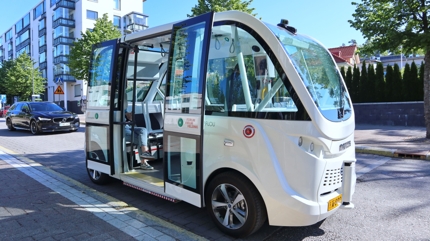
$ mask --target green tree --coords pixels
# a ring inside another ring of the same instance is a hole
[[[193,17],[209,12],[213,11],[215,12],[219,12],[231,10],[236,10],[244,12],[252,15],[254,16],[258,15],[251,13],[256,9],[254,8],[249,8],[250,4],[254,1],[252,0],[247,1],[235,0],[198,0],[198,4],[194,6],[191,10],[192,14],[187,14],[187,17]]]
[[[410,93],[411,89],[411,69],[409,64],[407,63],[406,63],[403,71],[402,82],[401,87],[402,85],[401,91],[402,101],[410,101],[411,99],[411,94],[413,94],[414,93]]]
[[[362,0],[360,3],[354,2],[352,3],[356,8],[353,14],[353,20],[349,20],[351,26],[360,31],[373,49],[383,51],[388,50],[393,51],[401,47],[403,53],[410,53],[415,52],[420,49],[423,49],[425,53],[424,62],[430,63],[430,2],[423,0],[416,1],[408,0]],[[430,138],[430,65],[426,65],[424,71],[424,77],[423,82],[424,90],[424,112],[426,127],[426,138]]]
[[[421,85],[420,84],[418,76],[418,70],[417,66],[414,61],[413,61],[411,65],[411,70],[410,81],[411,85],[410,89],[411,97],[410,101],[422,101],[422,99],[419,99],[418,93],[419,93],[423,86]]]
[[[345,81],[347,80],[345,80],[346,76],[345,66],[342,66],[340,69],[340,73],[342,77]]]
[[[82,37],[74,42],[70,51],[69,60],[70,73],[77,79],[88,81],[89,75],[90,61],[92,50],[92,45],[105,41],[118,38],[121,36],[121,32],[113,24],[108,18],[108,14],[104,14],[102,18],[97,19],[92,31],[88,30],[84,33],[82,33]]]
[[[377,102],[381,102],[385,101],[385,87],[384,72],[384,68],[382,63],[380,62],[378,62],[376,67],[375,82],[375,101]]]
[[[363,61],[362,66],[360,78],[359,90],[358,95],[358,101],[361,102],[368,102],[368,77],[366,63],[367,62]]]
[[[38,68],[34,68],[34,63],[31,59],[29,55],[24,53],[20,55],[14,60],[6,61],[3,65],[2,70],[0,74],[4,82],[5,94],[12,98],[12,96],[18,96],[20,100],[32,100],[32,94],[43,94],[45,90],[45,79],[41,75]]]
[[[402,78],[400,69],[398,65],[396,64],[394,64],[393,75],[393,91],[392,95],[393,99],[392,101],[399,102],[397,101],[402,101]]]
[[[373,64],[370,64],[368,67],[368,78],[367,94],[367,102],[375,102],[376,100],[376,78],[375,69]]]
[[[345,77],[345,83],[349,94],[352,95],[352,87],[353,83],[352,82],[352,68],[353,67],[349,66],[346,72]]]
[[[352,81],[351,92],[350,92],[353,103],[359,103],[359,98],[360,80],[360,73],[359,69],[357,65],[354,65],[353,72]]]
[[[395,99],[394,95],[395,91],[394,80],[394,71],[393,66],[389,65],[388,65],[386,70],[386,74],[385,79],[386,83],[385,94],[387,103],[388,102],[393,102]]]

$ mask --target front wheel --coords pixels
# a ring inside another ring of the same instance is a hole
[[[263,225],[267,218],[267,214],[264,202],[254,185],[244,177],[237,173],[233,172],[226,172],[218,175],[210,182],[206,190],[205,199],[206,206],[212,219],[221,231],[233,237],[242,238],[247,236],[255,232]]]
[[[31,121],[30,126],[30,130],[33,135],[36,135],[40,133],[39,129],[37,125],[36,121],[32,120],[34,121]]]
[[[7,118],[6,120],[6,124],[8,128],[10,131],[14,131],[15,129],[13,126],[12,122],[10,118]]]

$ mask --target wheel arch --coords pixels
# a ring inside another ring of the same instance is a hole
[[[266,201],[264,197],[264,196],[259,188],[248,176],[241,172],[235,169],[227,167],[223,167],[225,168],[220,168],[214,171],[209,175],[205,181],[204,186],[202,197],[202,200],[205,200],[206,196],[207,187],[212,180],[218,175],[222,173],[231,172],[241,176],[246,179],[249,183],[251,183],[256,190],[257,190],[258,194],[261,198],[263,201],[264,207],[267,213]],[[203,207],[207,206],[206,205],[204,201],[203,203]]]

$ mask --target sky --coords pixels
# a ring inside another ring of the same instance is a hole
[[[266,22],[274,24],[279,23],[281,19],[287,19],[290,25],[296,28],[298,32],[312,37],[319,41],[327,48],[332,48],[342,46],[342,44],[349,45],[349,41],[353,39],[360,45],[364,44],[364,39],[361,33],[350,26],[347,20],[352,20],[352,15],[355,9],[351,2],[360,0],[303,0],[299,1],[295,0],[253,0],[251,7],[255,9],[253,13],[257,13],[256,17]],[[148,21],[149,27],[153,27],[187,18],[187,14],[191,14],[191,8],[195,6],[198,2],[197,0],[148,0],[143,4],[144,14],[148,16]],[[0,1],[9,4],[2,4],[0,11],[0,33],[3,34],[21,18],[42,1],[40,0],[0,0]],[[122,0],[123,4],[128,0]]]

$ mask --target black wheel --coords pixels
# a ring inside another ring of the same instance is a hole
[[[87,172],[92,182],[96,184],[103,185],[109,183],[110,179],[110,176],[104,173],[91,169],[87,168]],[[87,153],[91,159],[101,160],[105,160],[105,158],[103,152],[97,143],[92,143],[92,146],[96,148],[92,149],[94,150]]]
[[[226,172],[218,175],[210,182],[206,189],[205,198],[206,207],[212,219],[221,231],[233,237],[242,238],[247,236],[255,232],[263,225],[267,218],[267,212],[263,201],[260,195],[254,185],[241,175],[234,172]]]
[[[30,126],[30,130],[33,135],[36,135],[40,133],[39,129],[37,125],[36,121],[32,120],[34,121],[31,121]]]
[[[10,118],[7,118],[6,120],[6,124],[8,128],[10,131],[14,131],[15,129],[13,126],[12,122]]]

